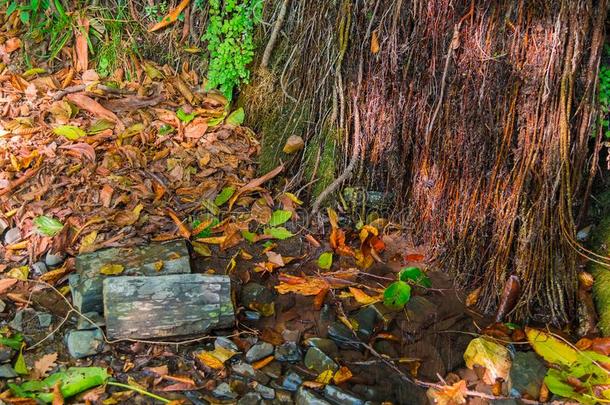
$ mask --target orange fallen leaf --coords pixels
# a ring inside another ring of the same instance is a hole
[[[16,37],[14,37],[7,40],[4,45],[6,54],[7,53],[11,53],[16,50],[20,48],[21,48],[22,44],[20,39]]]
[[[31,378],[35,380],[38,380],[46,376],[49,371],[56,365],[55,363],[58,357],[58,353],[54,352],[56,353],[52,353],[44,355],[34,363],[34,367],[32,371]]]
[[[160,21],[148,30],[148,32],[153,32],[165,27],[171,24],[177,20],[181,12],[186,8],[190,1],[191,0],[182,0],[177,7],[172,10]]]
[[[260,369],[264,367],[275,359],[274,355],[272,355],[267,357],[252,364],[253,368],[256,369]]]
[[[171,209],[168,209],[168,214],[177,226],[180,234],[186,239],[189,240],[191,236],[191,232],[188,228],[178,217]]]
[[[80,16],[76,19],[77,25],[75,38],[76,64],[76,71],[82,72],[88,69],[88,46],[89,20],[84,16]]]
[[[408,262],[420,262],[424,261],[425,258],[424,255],[414,253],[416,254],[409,254],[405,255],[405,260]]]
[[[461,380],[456,383],[452,385],[447,385],[437,389],[432,389],[429,391],[431,396],[435,401],[434,403],[438,405],[451,405],[462,404],[466,403],[466,398],[467,386],[465,380]]]
[[[16,284],[18,280],[13,278],[6,278],[4,279],[0,279],[0,294],[4,293],[7,290],[15,284]]]
[[[359,304],[364,305],[369,305],[371,304],[382,300],[382,297],[378,296],[379,297],[374,297],[370,296],[360,289],[353,287],[349,287],[349,290],[352,294],[354,298]]]
[[[94,115],[101,118],[107,119],[116,123],[117,123],[117,128],[121,133],[125,129],[124,125],[117,115],[111,111],[105,108],[99,103],[93,99],[87,96],[83,93],[74,93],[66,96],[67,99],[78,107],[89,112]]]
[[[295,293],[306,296],[316,295],[325,289],[329,289],[329,284],[323,279],[312,277],[308,277],[304,279],[304,282],[293,284],[295,280],[293,279],[288,282],[281,281],[279,285],[275,286],[275,289],[281,294],[291,293]],[[287,275],[281,275],[280,280],[286,279],[285,276]]]
[[[345,382],[351,379],[353,375],[351,371],[347,367],[343,366],[341,366],[336,372],[333,377],[333,382],[334,380],[335,384],[340,384]]]

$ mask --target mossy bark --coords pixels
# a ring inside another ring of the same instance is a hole
[[[595,280],[593,288],[593,293],[599,319],[598,326],[604,336],[610,336],[610,267],[594,262],[590,262],[588,268]],[[592,244],[596,253],[607,257],[610,256],[610,213],[598,223],[596,228]]]

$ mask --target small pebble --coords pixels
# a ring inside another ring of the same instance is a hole
[[[46,266],[51,267],[59,266],[64,260],[65,256],[61,253],[52,253],[50,249],[46,254],[45,258],[45,262]]]
[[[47,272],[47,265],[42,261],[38,261],[31,266],[31,270],[33,274],[34,275],[39,276]]]
[[[259,342],[251,347],[246,354],[246,361],[250,363],[260,360],[272,354],[274,350],[274,346],[266,342]]]
[[[4,244],[6,245],[10,245],[15,243],[21,240],[22,236],[21,237],[21,232],[19,228],[14,227],[14,228],[9,229],[6,233],[4,237]]]

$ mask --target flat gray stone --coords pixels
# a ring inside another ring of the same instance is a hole
[[[66,256],[62,253],[52,253],[50,249],[46,254],[44,262],[46,266],[51,267],[55,267],[60,265],[64,261],[65,257]]]
[[[517,391],[511,394],[520,396],[527,393],[531,398],[536,398],[539,392],[547,371],[547,368],[534,352],[517,352],[514,357],[512,366],[510,372],[511,391]]]
[[[274,350],[274,346],[269,343],[265,342],[259,342],[252,346],[247,352],[245,356],[247,362],[251,363],[262,359],[269,356],[269,355],[273,354]]]
[[[220,384],[212,391],[212,395],[220,399],[233,399],[237,398],[238,394],[233,391],[228,383],[224,382]]]
[[[323,392],[325,398],[331,402],[336,405],[364,405],[365,401],[352,394],[333,385],[326,385]]]
[[[323,399],[316,394],[314,392],[303,387],[300,387],[297,391],[295,398],[295,405],[332,405],[327,401]]]
[[[102,289],[104,280],[115,276],[100,274],[100,270],[106,265],[114,264],[123,266],[123,271],[117,276],[157,276],[175,274],[186,274],[191,272],[188,250],[185,241],[179,240],[165,243],[155,243],[139,247],[106,249],[77,256],[75,264],[76,272],[70,275],[69,280],[74,306],[81,312],[103,312]]]
[[[2,364],[4,365],[0,365],[0,378],[14,378],[18,376],[18,375],[10,364]]]
[[[262,398],[260,394],[256,392],[250,392],[246,394],[243,397],[238,400],[237,405],[257,405],[261,402]]]
[[[65,341],[70,355],[75,358],[83,358],[100,353],[103,349],[104,345],[104,341],[102,333],[100,329],[96,329],[94,330],[70,330],[65,336]]]
[[[292,362],[292,363],[300,361],[302,358],[302,352],[298,345],[294,342],[287,342],[281,345],[280,345],[275,348],[275,356],[276,360],[283,362]]]
[[[17,242],[22,238],[20,229],[16,227],[10,229],[5,233],[4,238],[4,244],[6,245],[10,245]]]
[[[305,356],[304,363],[307,368],[314,371],[318,374],[320,374],[328,370],[336,371],[340,367],[333,360],[320,349],[317,347],[310,347],[307,352]]]
[[[106,331],[110,339],[133,338],[145,339],[150,338],[175,337],[206,333],[212,329],[228,327],[234,322],[234,311],[231,296],[231,285],[229,276],[194,274],[173,274],[153,277],[133,277],[127,276],[106,278],[103,282],[103,296]]]

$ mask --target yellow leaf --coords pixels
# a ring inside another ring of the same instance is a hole
[[[7,276],[10,278],[18,279],[19,280],[27,280],[29,273],[29,267],[27,266],[22,266],[20,267],[14,268],[7,272]]]
[[[303,203],[297,196],[291,193],[287,192],[285,192],[284,195],[285,195],[292,201],[296,204],[298,205],[302,205]]]
[[[212,353],[213,352],[203,352],[197,355],[197,356],[199,360],[207,366],[213,369],[221,369],[224,367],[224,363],[215,357]]]
[[[485,373],[483,377],[484,382],[491,385],[495,384],[497,379],[500,378],[506,381],[511,368],[511,364],[510,355],[508,349],[502,345],[483,337],[472,339],[463,355],[467,367],[472,369],[475,364],[485,368]]]
[[[124,270],[124,266],[120,264],[114,264],[111,263],[103,265],[100,269],[100,273],[106,275],[116,275],[121,274]]]
[[[311,277],[304,279],[303,278],[285,275],[281,275],[280,277],[281,283],[274,288],[281,294],[294,293],[306,296],[318,295],[322,290],[329,288],[329,284],[325,280],[317,278]],[[286,281],[289,277],[295,279],[301,279],[299,280],[290,280]]]
[[[329,370],[324,371],[317,376],[316,381],[317,382],[324,384],[329,384],[333,378],[334,373],[333,370]]]
[[[353,375],[351,371],[346,367],[342,366],[336,372],[334,376],[333,375],[333,380],[335,384],[340,384],[345,382],[351,379]]]
[[[349,287],[350,292],[352,293],[354,298],[359,304],[364,305],[369,305],[376,302],[380,301],[383,297],[372,297],[367,294],[360,289],[353,287]]]
[[[93,250],[95,246],[95,241],[98,235],[97,231],[93,231],[87,235],[82,239],[81,244],[79,249],[79,253],[85,253],[93,251]]]
[[[226,237],[227,236],[217,236],[219,237],[214,237],[200,238],[196,240],[199,242],[211,244],[221,244],[225,241]]]
[[[448,385],[438,389],[434,388],[429,390],[430,396],[434,399],[434,403],[438,405],[454,405],[465,404],[466,402],[467,385],[465,380],[461,380],[456,383],[452,385]]]

